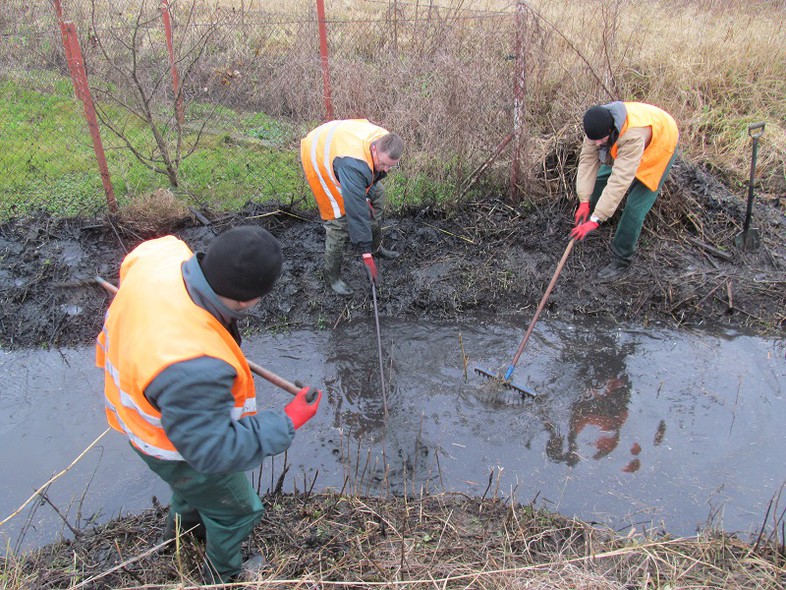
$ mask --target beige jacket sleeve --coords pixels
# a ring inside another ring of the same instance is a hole
[[[585,136],[582,145],[579,157],[576,185],[577,194],[579,202],[589,202],[596,180],[597,173],[601,163],[599,159],[599,150],[595,143]]]
[[[612,164],[612,172],[602,193],[592,213],[601,221],[607,221],[615,212],[633,181],[651,133],[648,127],[630,129],[617,141],[617,157]],[[579,169],[577,177],[577,193],[580,201],[589,201],[595,183],[597,171],[600,165],[597,146],[585,137],[579,160]],[[594,157],[594,165],[590,167],[589,158]],[[587,161],[585,165],[585,151]]]

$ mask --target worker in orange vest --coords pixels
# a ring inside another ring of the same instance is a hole
[[[606,281],[616,279],[629,268],[636,250],[644,220],[656,199],[676,157],[679,135],[677,126],[671,115],[659,108],[645,103],[620,101],[590,107],[583,116],[584,138],[579,158],[576,186],[579,205],[575,214],[575,225],[570,236],[582,240],[603,222],[611,219],[627,192],[627,200],[611,244],[612,258],[610,263],[599,271],[598,278]]]
[[[243,226],[226,231],[211,242],[205,253],[193,253],[186,244],[172,235],[144,242],[126,256],[120,268],[120,287],[106,314],[103,328],[97,339],[96,360],[105,375],[105,410],[110,426],[127,436],[134,450],[172,489],[171,504],[163,539],[174,539],[182,530],[206,541],[205,579],[210,583],[228,583],[239,578],[251,576],[265,564],[260,553],[243,562],[240,546],[263,515],[263,505],[244,472],[258,467],[266,457],[284,452],[292,443],[296,430],[315,415],[321,398],[305,386],[282,411],[256,411],[255,387],[249,365],[241,350],[237,321],[272,289],[281,272],[283,260],[280,244],[268,231],[256,226]]]
[[[399,162],[404,148],[401,137],[363,119],[330,121],[312,130],[301,142],[301,160],[307,180],[317,202],[325,231],[324,279],[338,295],[349,296],[354,290],[342,279],[341,270],[346,242],[350,241],[358,248],[371,280],[377,282],[378,271],[374,258],[395,259],[400,253],[382,247],[380,221],[384,204],[384,186],[380,183]]]

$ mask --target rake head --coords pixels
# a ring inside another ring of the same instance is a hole
[[[532,397],[537,397],[537,394],[531,390],[513,383],[496,374],[481,368],[475,367],[474,370],[476,373],[505,387],[525,395]]]

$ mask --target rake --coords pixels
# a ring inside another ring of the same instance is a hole
[[[566,248],[551,280],[540,302],[512,361],[508,367],[503,377],[501,377],[492,372],[476,367],[475,372],[482,376],[498,381],[504,386],[520,392],[535,397],[536,393],[526,388],[511,383],[510,379],[531,335],[535,325],[550,295],[570,253],[575,243],[575,237],[569,241]]]

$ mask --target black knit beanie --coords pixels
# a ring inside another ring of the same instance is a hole
[[[266,230],[257,226],[241,226],[229,230],[221,234],[210,243],[205,254],[200,261],[200,266],[207,281],[216,294],[238,301],[248,301],[269,293],[282,272],[283,256],[279,242]]]
[[[586,136],[591,140],[600,140],[610,135],[614,125],[612,114],[606,107],[596,105],[588,109],[585,113],[583,119],[583,124]]]

